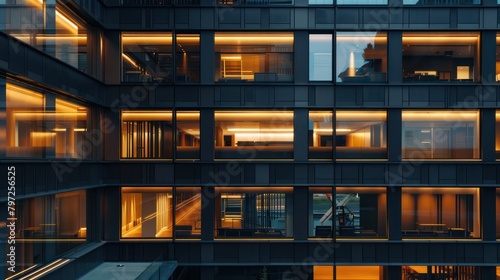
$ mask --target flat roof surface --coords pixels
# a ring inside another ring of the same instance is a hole
[[[134,280],[150,266],[152,262],[104,262],[78,279],[83,280],[109,279]]]

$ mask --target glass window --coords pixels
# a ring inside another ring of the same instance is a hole
[[[309,187],[309,216],[308,231],[310,237],[320,237],[322,238],[333,237],[333,228],[337,237],[362,238],[379,238],[387,236],[387,200],[385,188],[363,187],[337,187],[335,195],[332,195],[332,187]]]
[[[311,5],[331,5],[333,4],[333,0],[308,0],[308,4]]]
[[[447,6],[464,5],[481,4],[481,0],[454,0],[450,1],[432,0],[403,0],[403,4],[406,5],[419,5],[440,6]]]
[[[199,35],[195,34],[176,34],[176,82],[200,82],[200,39]]]
[[[70,15],[63,10],[61,4],[56,4],[53,10],[54,4],[48,4],[44,1],[29,0],[23,1],[19,0],[17,1],[10,1],[6,7],[6,22],[5,29],[7,33],[16,38],[84,72],[88,72],[87,61],[87,32],[82,20],[77,19],[74,15]]]
[[[332,159],[333,153],[333,115],[332,111],[309,111],[309,127],[308,131],[309,153],[309,159]]]
[[[479,188],[422,188],[402,187],[402,232],[403,238],[481,238],[480,228],[479,193]]]
[[[176,187],[175,192],[176,203],[175,210],[175,237],[183,239],[186,238],[201,238],[201,213],[202,207],[201,192],[201,188],[197,187]]]
[[[403,32],[403,78],[405,82],[437,82],[460,81],[480,81],[479,72],[480,67],[479,52],[479,34],[476,32],[445,32]]]
[[[387,141],[386,112],[380,111],[336,111],[336,134],[335,138],[336,156],[339,159],[353,159],[357,158],[372,159],[378,159],[387,158]]]
[[[500,188],[497,188],[496,191],[496,214],[496,237],[499,238],[500,238],[500,215],[497,213],[500,213]]]
[[[173,63],[172,52],[172,33],[122,33],[122,50],[123,82],[153,82],[157,83],[172,82]]]
[[[383,274],[384,268],[380,266],[335,266],[335,274],[333,266],[317,266],[313,266],[313,280],[334,280],[332,279],[341,280],[359,279],[368,280],[379,280],[384,279]]]
[[[217,187],[216,192],[215,221],[216,231],[215,236],[219,238],[231,237],[242,238],[272,238],[293,237],[293,189],[289,187]]]
[[[334,203],[332,198],[333,188],[331,187],[309,187],[309,200],[308,231],[309,236],[312,237],[329,238],[333,237],[332,224],[332,211]]]
[[[495,141],[496,159],[500,159],[500,111],[497,111],[496,114],[496,118]]]
[[[337,4],[340,5],[384,5],[388,4],[388,1],[386,0],[337,0]]]
[[[495,78],[496,82],[499,82],[500,80],[500,33],[497,33],[496,44],[496,74]],[[500,3],[500,0],[499,1]]]
[[[17,228],[18,232],[17,236],[23,238],[86,238],[86,193],[83,191],[77,191],[37,197],[23,200],[16,201],[16,214],[19,225]]]
[[[289,82],[293,81],[293,46],[294,38],[292,33],[241,33],[215,32],[215,81],[224,82]]]
[[[387,34],[384,32],[338,32],[336,40],[336,60],[337,82],[365,83],[376,82],[386,82],[387,78]]]
[[[47,149],[54,147],[55,143],[54,138],[55,132],[46,130],[44,123],[44,113],[45,99],[43,95],[27,89],[11,84],[7,83],[6,90],[6,157],[23,157],[38,158],[45,157]]]
[[[59,99],[56,99],[56,105],[55,124],[52,129],[55,133],[55,139],[56,157],[65,158],[87,158],[91,156],[95,144],[88,141],[89,137],[89,130],[87,125],[88,109],[89,108]]]
[[[157,158],[159,159],[172,158],[173,137],[172,116],[172,111],[122,111],[122,125],[121,154],[122,158]]]
[[[402,111],[402,150],[403,159],[477,159],[480,157],[479,142],[479,111]]]
[[[121,191],[121,238],[172,238],[173,214],[172,187],[123,187]]]
[[[309,34],[309,81],[332,81],[332,52],[333,48],[332,41],[332,34]]]
[[[360,187],[336,187],[335,200],[336,205],[335,216],[330,213],[330,218],[335,218],[335,222],[336,232],[338,237],[347,237],[374,238],[387,236],[387,203],[386,188]]]
[[[197,111],[177,111],[176,114],[176,158],[181,159],[199,159],[200,145],[200,113]]]
[[[293,159],[293,142],[294,136],[293,112],[289,111],[249,111],[245,112],[231,111],[217,111],[215,114],[215,159],[252,159],[256,158],[261,159]]]

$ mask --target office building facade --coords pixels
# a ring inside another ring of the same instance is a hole
[[[0,213],[4,268],[0,275],[14,279],[76,279],[105,263],[122,263],[125,268],[111,276],[119,279],[127,274],[129,265],[141,265],[136,279],[334,279],[495,279],[500,276],[500,183],[498,159],[500,155],[500,18],[500,2],[493,0],[119,0],[0,0],[0,157],[6,188],[2,188]]]

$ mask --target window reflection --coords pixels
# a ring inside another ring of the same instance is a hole
[[[309,81],[332,81],[332,52],[333,48],[332,43],[332,34],[309,34]]]
[[[176,114],[176,152],[177,150],[176,158],[181,159],[199,159],[200,143],[200,113],[197,111],[177,111]]]
[[[402,156],[406,159],[419,159],[423,158],[432,159],[477,159],[480,157],[479,150],[479,111],[402,111],[402,118],[403,126],[402,145],[403,149]]]
[[[336,135],[335,139],[336,149],[336,157],[339,159],[350,159],[357,158],[376,159],[387,158],[387,139],[386,112],[378,111],[336,111]]]
[[[387,36],[385,32],[338,32],[336,40],[336,54],[337,64],[336,68],[337,76],[337,82],[386,82],[387,78]]]
[[[215,114],[215,158],[220,159],[228,158],[229,159],[239,158],[248,159],[256,158],[277,159],[293,159],[293,112],[289,111],[249,111],[245,112],[229,111],[217,111]]]
[[[457,81],[479,81],[479,34],[476,32],[449,33],[431,32],[422,33],[410,32],[403,32],[403,71],[404,81],[409,82],[434,82]]]
[[[122,158],[172,158],[173,136],[172,111],[122,111],[122,127],[121,152]]]
[[[216,230],[216,238],[229,237],[254,238],[263,237],[268,238],[293,237],[293,222],[292,218],[293,202],[293,195],[292,188],[286,187],[263,188],[257,187],[240,187],[236,188],[228,187],[216,187],[216,194],[215,220]]]
[[[37,197],[18,201],[16,207],[18,222],[20,223],[18,236],[22,238],[86,238],[86,196],[85,191],[77,191]]]
[[[468,238],[473,237],[478,239],[481,235],[480,231],[479,208],[479,188],[402,188],[402,233],[404,238]]]
[[[88,72],[87,61],[87,32],[83,22],[63,10],[62,5],[55,4],[55,9],[52,9],[54,4],[48,4],[44,1],[32,0],[24,1],[7,1],[6,14],[6,32],[16,38],[84,72]]]
[[[122,187],[121,205],[122,207],[121,238],[171,238],[173,230],[173,212],[172,187]]]
[[[122,33],[122,46],[123,82],[154,82],[158,83],[171,82],[173,69],[172,46],[172,33],[166,33],[160,34],[158,33]]]
[[[215,35],[215,80],[221,82],[286,82],[293,81],[293,42],[294,38],[292,33],[241,33],[217,32]]]
[[[331,187],[311,187],[309,190],[309,200],[312,206],[309,211],[309,235],[312,237],[333,237],[335,231],[336,237],[363,238],[378,238],[387,236],[387,200],[385,188],[349,187],[337,187],[333,195]]]

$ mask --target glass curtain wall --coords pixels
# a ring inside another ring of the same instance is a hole
[[[61,5],[55,1],[29,0],[7,0],[6,7],[5,31],[10,35],[82,71],[88,73],[87,60],[87,29],[83,22],[67,10],[63,9],[63,5]]]
[[[253,33],[215,32],[215,81],[222,82],[289,82],[293,81],[293,46],[294,40],[293,33]]]
[[[402,232],[403,238],[481,238],[480,226],[479,193],[479,188],[443,188],[439,187],[429,188],[422,188],[402,187]]]
[[[402,155],[404,159],[480,159],[479,128],[479,111],[475,110],[469,111],[402,111],[403,132],[402,137]]]
[[[293,189],[289,187],[216,187],[215,210],[215,224],[216,230],[215,237],[220,238],[234,237],[237,238],[272,238],[293,237]]]

